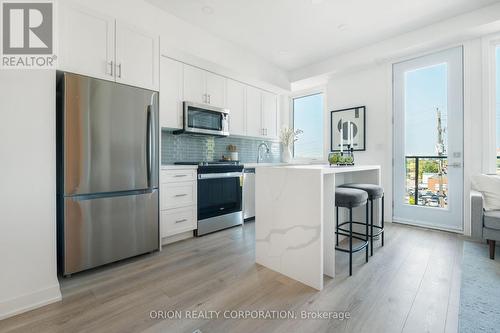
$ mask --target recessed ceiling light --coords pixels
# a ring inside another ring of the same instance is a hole
[[[208,6],[204,6],[203,8],[202,6],[202,12],[205,14],[213,14],[214,11],[212,7]]]
[[[348,25],[346,24],[339,24],[337,27],[337,29],[341,31],[345,31],[348,27]]]

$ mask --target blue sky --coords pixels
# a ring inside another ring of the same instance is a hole
[[[305,132],[299,136],[299,140],[295,143],[294,152],[296,157],[302,157],[323,159],[323,94],[316,94],[308,96],[294,99],[294,103],[293,107],[294,113],[294,129],[300,129]]]
[[[437,131],[437,124],[436,107],[440,108],[442,116],[442,125],[446,128],[447,110],[447,65],[445,63],[405,73],[405,86],[406,90],[405,107],[405,136],[406,148],[405,150],[407,155],[436,155]]]

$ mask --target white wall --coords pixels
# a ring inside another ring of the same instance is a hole
[[[377,164],[382,166],[382,184],[386,192],[385,208],[386,220],[390,220],[392,213],[392,168],[391,164],[392,154],[391,98],[389,94],[390,90],[390,66],[384,65],[377,65],[365,70],[352,73],[335,76],[327,83],[327,121],[330,122],[330,111],[356,106],[366,105],[366,152],[355,152],[355,160],[357,164]],[[329,154],[331,129],[328,125],[328,134],[325,140],[325,155]]]
[[[38,70],[27,71],[11,70],[2,70],[0,74],[0,215],[0,319],[28,309],[59,300],[61,296],[56,274],[56,167],[55,144],[55,72]]]
[[[367,110],[367,133],[367,152],[355,152],[356,162],[362,164],[380,164],[382,168],[382,181],[386,194],[386,220],[390,220],[392,216],[392,141],[392,64],[405,58],[372,65],[365,69],[337,75],[332,75],[328,83],[327,94],[328,111],[366,104]],[[481,39],[475,39],[448,46],[464,45],[464,231],[465,235],[470,235],[470,211],[469,206],[470,176],[484,171],[485,167],[482,162],[484,153],[483,148],[483,118],[485,111],[482,104],[483,81],[482,72],[483,60]],[[328,148],[329,142],[325,142]]]

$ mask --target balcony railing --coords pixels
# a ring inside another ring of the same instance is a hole
[[[447,204],[447,171],[448,165],[447,156],[406,156],[406,185],[407,203],[411,205],[418,205],[436,207],[445,207]],[[429,183],[433,184],[436,183],[438,188],[432,188]],[[427,174],[427,179],[424,180],[424,174]]]

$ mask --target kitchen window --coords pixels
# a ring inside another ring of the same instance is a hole
[[[304,132],[299,135],[299,140],[295,142],[293,154],[295,159],[322,160],[324,156],[324,151],[323,147],[324,139],[324,93],[316,93],[292,98],[292,108],[293,126],[294,130],[300,129]]]

